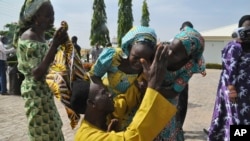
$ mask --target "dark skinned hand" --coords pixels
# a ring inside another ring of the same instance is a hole
[[[235,103],[237,102],[237,95],[236,91],[234,92],[229,93],[229,98],[230,102]]]
[[[68,42],[69,38],[67,33],[67,29],[64,28],[66,27],[60,27],[55,33],[53,37],[53,41],[51,47],[56,47],[56,48],[60,46],[62,44],[66,43],[67,40]]]
[[[160,87],[164,79],[163,75],[164,76],[165,75],[167,66],[167,53],[168,49],[163,46],[158,46],[154,57],[153,63],[151,64],[144,59],[140,59],[141,62],[143,67],[143,72],[145,75],[148,81],[148,87],[158,90],[159,90]]]
[[[145,94],[147,87],[147,80],[143,79],[141,80],[143,81],[137,81],[136,79],[135,84],[135,85],[139,90],[143,97],[144,93]]]
[[[119,122],[118,119],[111,119],[109,126],[108,124],[107,132],[109,132],[113,130],[116,131],[117,130],[118,122]]]
[[[35,79],[35,80],[39,81],[44,78],[47,73],[49,66],[52,62],[54,59],[55,55],[57,51],[57,49],[60,45],[65,43],[69,38],[67,32],[67,28],[63,27],[61,27],[55,32],[52,43],[47,54],[44,58],[42,62],[33,70],[33,75]]]
[[[237,101],[237,93],[235,87],[232,85],[228,85],[227,88],[228,86],[229,94],[229,101],[233,103],[236,103]]]

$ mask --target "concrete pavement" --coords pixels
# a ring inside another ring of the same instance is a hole
[[[186,141],[205,141],[206,137],[203,131],[203,128],[207,128],[211,122],[211,118],[213,109],[219,77],[221,70],[207,69],[207,76],[203,77],[199,74],[195,74],[191,79],[189,85],[189,101],[187,114],[183,129],[184,129],[185,133],[185,137]],[[0,141],[28,141],[27,130],[27,120],[25,116],[24,109],[24,103],[23,99],[19,96],[11,95],[4,96],[0,95]],[[59,112],[64,123],[63,130],[64,135],[66,141],[73,141],[74,135],[77,129],[72,130],[69,124],[69,119],[68,121],[67,115],[63,106],[59,101],[55,99]]]

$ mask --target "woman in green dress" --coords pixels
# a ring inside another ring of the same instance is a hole
[[[19,29],[16,34],[14,41],[17,48],[18,68],[19,71],[24,74],[25,78],[22,83],[21,88],[21,95],[25,101],[25,105],[24,105],[27,118],[28,118],[28,129],[29,139],[33,141],[63,141],[64,137],[61,129],[62,127],[62,122],[56,106],[54,102],[53,95],[48,86],[45,77],[48,72],[48,68],[54,59],[58,46],[63,43],[67,40],[68,36],[66,32],[63,28],[58,29],[53,38],[53,42],[50,47],[48,45],[45,39],[45,32],[53,27],[54,19],[54,12],[52,4],[49,0],[25,0],[24,4],[21,10],[19,22]]]

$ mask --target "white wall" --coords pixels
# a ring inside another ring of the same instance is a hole
[[[205,49],[203,55],[204,53],[204,56],[206,64],[209,63],[221,64],[221,52],[227,42],[228,41],[205,41]]]

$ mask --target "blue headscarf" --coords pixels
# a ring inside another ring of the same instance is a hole
[[[187,26],[180,32],[180,33],[175,36],[175,38],[180,40],[184,46],[188,55],[189,56],[190,56],[194,65],[192,69],[193,72],[201,72],[205,70],[205,61],[203,56],[204,48],[204,39],[200,33],[194,29]],[[202,61],[202,65],[201,63]]]
[[[200,33],[194,29],[187,26],[180,32],[180,33],[175,36],[175,38],[180,40],[184,46],[188,55],[191,56],[192,56],[193,59],[197,59],[201,58],[202,55],[204,50],[204,39]]]
[[[121,47],[124,52],[128,57],[129,55],[129,51],[130,53],[129,46],[135,42],[141,41],[144,42],[148,42],[152,44],[154,46],[156,45],[157,37],[154,29],[148,27],[142,26],[135,26],[131,28],[122,39],[122,42]]]

